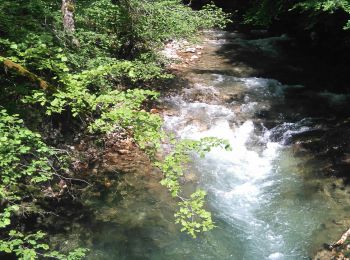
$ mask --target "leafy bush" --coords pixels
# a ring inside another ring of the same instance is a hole
[[[350,2],[346,0],[323,0],[321,1],[310,0],[302,2],[296,4],[293,8],[294,9],[298,9],[304,11],[308,11],[312,13],[312,15],[316,15],[324,12],[332,14],[333,13],[340,10],[350,15]],[[350,29],[350,18],[345,26],[344,24],[344,29]]]
[[[150,97],[154,99],[158,97],[158,93],[153,91],[136,89],[134,90],[129,90],[125,92],[114,91],[98,97],[95,102],[95,108],[103,111],[100,118],[94,121],[89,128],[91,132],[101,132],[105,133],[111,132],[117,128],[122,128],[128,130],[142,149],[151,146],[155,149],[159,147],[160,141],[164,135],[160,129],[162,125],[162,121],[159,115],[149,113],[141,109],[143,102]]]
[[[212,27],[216,26],[221,28],[225,26],[228,21],[228,16],[220,9],[213,5],[208,5],[204,7],[204,9],[197,12],[194,12],[190,7],[182,5],[180,0],[163,0],[149,1],[145,0],[141,1],[134,0],[130,2],[130,7],[135,9],[130,18],[134,20],[132,32],[136,40],[148,45],[154,46],[170,39],[185,37],[187,38],[192,37],[197,34],[200,29],[212,28]]]
[[[245,21],[250,24],[268,26],[275,20],[281,19],[283,15],[290,11],[302,12],[306,12],[309,14],[310,18],[305,25],[305,28],[309,28],[316,24],[317,22],[321,22],[322,18],[320,15],[325,14],[332,14],[337,11],[342,11],[350,16],[350,5],[349,1],[345,0],[312,0],[296,1],[280,0],[276,1],[270,0],[256,0],[250,2],[251,7],[245,16]],[[350,19],[349,17],[347,24],[344,25],[344,29],[350,29]]]
[[[14,230],[11,230],[9,233],[10,239],[6,240],[0,240],[0,251],[7,253],[15,253],[15,254],[19,260],[33,260],[39,258],[51,258],[61,260],[78,260],[84,258],[86,254],[87,250],[82,248],[75,249],[67,255],[62,254],[56,251],[50,250],[49,246],[41,241],[45,238],[45,234],[43,232],[39,231],[33,234],[25,235],[21,233]]]
[[[50,178],[53,171],[50,165],[50,157],[54,155],[54,151],[45,145],[41,140],[40,134],[35,133],[23,127],[23,120],[19,119],[18,115],[10,116],[4,109],[0,111],[0,151],[1,159],[0,161],[1,183],[4,187],[13,185],[24,178],[29,178],[30,182],[36,183],[46,181]]]
[[[59,155],[51,148],[45,145],[41,138],[40,134],[35,133],[24,127],[23,122],[17,115],[10,116],[5,109],[0,109],[0,198],[2,211],[0,214],[0,228],[8,228],[11,224],[11,220],[14,215],[36,213],[40,210],[40,206],[35,206],[35,201],[40,197],[41,189],[40,185],[52,179],[53,175],[57,175],[60,169],[55,169],[53,165]],[[49,252],[49,245],[37,242],[44,238],[44,233],[40,231],[34,234],[25,235],[15,230],[10,230],[8,236],[8,240],[0,240],[0,251],[8,253],[15,253],[19,259],[35,259],[38,255],[53,256],[58,259],[79,259],[85,255],[85,249],[78,249],[70,253],[68,257],[53,251]]]
[[[175,214],[175,223],[179,224],[182,226],[181,230],[182,232],[186,231],[189,235],[196,239],[197,233],[211,231],[215,226],[210,212],[204,209],[205,195],[207,194],[202,190],[198,190],[192,194],[191,193],[190,199],[181,201],[178,203],[179,209]]]

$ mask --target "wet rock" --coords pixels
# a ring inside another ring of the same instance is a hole
[[[350,154],[347,153],[345,154],[340,158],[340,162],[346,165],[350,164]]]
[[[219,98],[219,94],[217,90],[211,86],[208,86],[200,84],[193,84],[195,85],[191,88],[185,89],[184,92],[183,96],[186,101],[194,102],[192,101],[194,101],[206,103],[211,103],[214,101],[218,101]]]
[[[302,142],[295,142],[297,143],[293,144],[292,149],[292,153],[293,151],[294,156],[300,156],[298,157],[305,156],[309,151],[308,149],[304,147],[304,143]]]
[[[91,171],[91,173],[96,175],[98,172],[98,168],[93,168]]]
[[[189,53],[196,53],[196,48],[190,47],[191,48],[186,48],[184,52]]]
[[[159,113],[160,111],[158,109],[154,108],[150,110],[150,113],[155,114]]]
[[[290,143],[299,142],[311,142],[321,137],[325,134],[326,130],[324,129],[309,129],[311,130],[306,130],[299,133],[292,134],[291,138],[289,140]]]
[[[313,259],[314,260],[330,260],[334,259],[334,260],[338,258],[334,258],[335,256],[333,252],[325,249],[323,249],[318,252],[317,253]]]
[[[196,55],[194,55],[190,57],[190,61],[192,61],[200,58]]]
[[[130,154],[130,151],[125,149],[122,149],[117,151],[119,154],[125,154],[123,155],[127,154]]]
[[[257,118],[264,119],[268,117],[270,113],[268,110],[260,110],[256,112],[255,115]]]
[[[184,177],[185,181],[188,182],[195,182],[199,180],[197,179],[199,179],[197,175],[191,172],[184,175]]]

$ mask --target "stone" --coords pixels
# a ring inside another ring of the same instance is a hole
[[[154,108],[150,110],[150,113],[155,114],[159,113],[159,110],[155,108]]]
[[[196,53],[196,48],[190,47],[191,48],[187,48],[186,47],[185,52],[190,53]]]
[[[192,61],[200,58],[196,55],[192,55],[194,56],[191,56],[190,61]]]

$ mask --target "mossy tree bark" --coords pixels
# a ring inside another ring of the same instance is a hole
[[[4,64],[5,70],[9,70],[14,71],[20,75],[26,78],[30,81],[34,83],[38,84],[38,86],[44,90],[50,91],[54,91],[56,89],[46,81],[41,78],[37,75],[31,72],[21,65],[12,61],[1,56],[0,57],[0,63]]]

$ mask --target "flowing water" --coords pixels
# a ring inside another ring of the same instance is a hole
[[[229,44],[233,44],[238,48],[252,48],[270,58],[279,55],[275,42],[289,40],[286,36],[263,39],[246,40],[235,34],[212,32],[205,44],[204,54],[200,61],[186,69],[185,77],[191,81],[185,88],[163,100],[166,110],[164,117],[166,130],[173,132],[181,139],[197,139],[208,136],[213,136],[227,139],[233,147],[232,151],[215,149],[202,159],[194,155],[191,167],[192,174],[185,184],[185,190],[200,187],[208,191],[208,208],[212,212],[217,228],[194,239],[180,232],[172,225],[173,204],[169,198],[161,192],[152,190],[136,195],[125,205],[116,211],[125,219],[117,224],[105,222],[97,227],[95,233],[100,233],[93,243],[94,250],[92,259],[247,259],[307,259],[326,242],[330,242],[339,236],[344,226],[333,224],[334,220],[344,219],[350,211],[345,193],[325,192],[330,185],[330,179],[318,177],[321,161],[310,160],[310,155],[297,156],[291,140],[294,135],[310,131],[316,131],[320,128],[319,117],[306,117],[301,113],[303,104],[296,100],[292,107],[286,100],[286,93],[303,88],[299,85],[286,85],[274,79],[254,77],[255,69],[237,61],[234,63],[223,55],[226,46],[227,53],[233,52]]]
[[[346,215],[347,208],[320,191],[323,184],[316,180],[320,162],[307,163],[307,158],[294,156],[293,146],[288,146],[293,135],[316,129],[320,126],[313,122],[313,118],[304,118],[294,119],[294,122],[285,122],[289,109],[283,106],[285,99],[285,92],[290,89],[303,87],[299,85],[287,86],[273,79],[252,77],[236,76],[234,70],[248,70],[243,66],[232,67],[229,62],[211,53],[212,57],[204,57],[188,75],[192,82],[198,82],[192,87],[184,90],[181,95],[167,99],[169,105],[177,114],[165,117],[166,128],[177,133],[181,139],[197,139],[208,136],[213,136],[229,140],[234,151],[229,152],[218,150],[213,151],[204,159],[195,159],[194,167],[199,177],[198,185],[207,190],[209,203],[219,227],[213,232],[205,237],[204,241],[195,243],[194,250],[185,257],[191,259],[305,259],[318,247],[329,239],[322,230],[327,222],[337,218],[339,213]],[[214,40],[208,40],[213,49],[224,46],[233,42],[256,47],[270,55],[276,55],[273,42],[277,40],[285,40],[286,36],[257,40],[246,40],[236,37],[229,38],[218,34]],[[259,116],[277,106],[281,109],[268,117],[275,120],[275,127],[267,129]],[[212,100],[205,102],[201,101],[200,95],[207,97]],[[226,102],[222,102],[223,96]]]
[[[233,87],[245,93],[242,103],[233,105],[241,108],[233,110],[230,105],[222,105],[185,101],[180,98],[172,98],[168,101],[179,111],[178,115],[166,117],[165,121],[168,129],[177,133],[180,138],[197,139],[208,136],[213,136],[229,140],[234,151],[213,150],[205,159],[195,159],[195,168],[200,177],[199,185],[208,191],[209,204],[219,224],[217,229],[210,235],[206,236],[205,243],[196,245],[196,249],[186,256],[192,259],[301,259],[307,256],[307,250],[310,245],[313,233],[319,230],[323,221],[331,216],[332,205],[324,203],[325,198],[317,192],[317,184],[305,180],[305,171],[312,171],[316,169],[311,166],[305,169],[302,159],[293,157],[292,152],[283,145],[293,132],[305,131],[309,128],[300,122],[280,125],[277,129],[268,130],[262,125],[254,121],[254,111],[271,102],[283,100],[283,93],[282,86],[274,80],[254,78],[237,78],[229,76],[212,75],[213,91],[226,91]],[[281,132],[278,141],[272,140],[271,135],[277,135],[273,132]]]

